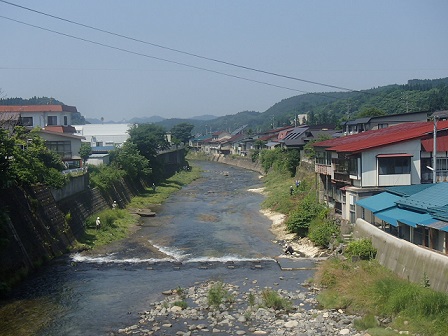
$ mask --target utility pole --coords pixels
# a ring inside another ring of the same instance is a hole
[[[433,116],[434,125],[433,136],[433,180],[433,184],[437,183],[437,116]]]

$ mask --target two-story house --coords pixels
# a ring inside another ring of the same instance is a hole
[[[448,172],[448,151],[448,121],[438,121],[437,132],[434,132],[434,122],[417,122],[405,123],[381,129],[373,130],[320,142],[313,144],[316,152],[315,171],[322,183],[322,190],[320,198],[342,215],[343,219],[353,223],[359,215],[356,211],[355,202],[363,198],[374,195],[382,191],[385,187],[407,185],[412,185],[432,182],[432,165],[434,153],[433,142],[434,133],[437,133],[436,172],[438,180],[442,180],[444,175]]]
[[[76,108],[77,107],[64,105],[20,105],[10,106],[4,105],[6,106],[0,106],[0,114],[6,113],[18,115],[20,119],[19,120],[20,125],[30,127],[39,127],[43,128],[47,126],[68,126],[72,124],[72,119],[74,114],[79,114]]]
[[[79,114],[76,107],[63,105],[26,105],[22,106],[0,106],[0,120],[8,120],[12,127],[11,121],[14,121],[14,125],[20,125],[31,129],[37,127],[41,129],[39,133],[44,140],[47,147],[60,155],[67,167],[72,168],[78,168],[82,166],[82,161],[79,155],[79,151],[81,146],[81,141],[84,137],[73,135],[77,131],[71,125],[72,119],[75,114]]]

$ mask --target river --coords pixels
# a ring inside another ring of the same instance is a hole
[[[203,170],[202,177],[174,194],[158,208],[156,217],[143,219],[141,227],[127,239],[113,244],[94,253],[74,254],[58,258],[39,270],[13,291],[10,299],[0,302],[0,335],[116,335],[119,328],[139,321],[139,313],[147,309],[151,302],[161,299],[163,291],[180,287],[184,288],[200,282],[212,279],[239,284],[249,281],[257,281],[259,286],[270,286],[281,278],[283,288],[295,288],[314,275],[312,270],[282,271],[275,258],[282,254],[282,247],[272,242],[275,238],[269,230],[272,222],[259,212],[263,196],[247,190],[262,187],[258,174],[254,172],[213,162],[196,162]]]

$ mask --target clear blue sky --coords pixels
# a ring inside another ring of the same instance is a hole
[[[405,84],[408,79],[431,79],[448,77],[448,1],[382,0],[371,1],[235,0],[186,0],[182,1],[162,0],[79,0],[75,1],[51,0],[9,0],[13,3],[55,16],[173,49],[265,71],[335,86],[358,90],[391,84]],[[202,59],[121,38],[71,24],[0,2],[0,15],[55,31],[130,51],[125,52],[60,35],[0,18],[1,43],[0,54],[0,87],[7,98],[41,96],[53,97],[76,107],[86,117],[118,121],[135,117],[159,115],[166,118],[178,117],[183,118],[207,114],[219,116],[250,110],[262,112],[283,99],[305,92],[337,91],[331,88],[265,74]],[[152,57],[168,60],[227,74],[223,75],[156,59]],[[277,85],[273,86],[230,77],[236,76]]]

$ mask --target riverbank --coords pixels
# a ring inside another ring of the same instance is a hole
[[[138,323],[118,330],[119,335],[137,334],[150,335],[171,335],[188,336],[199,333],[203,335],[211,334],[216,335],[320,335],[325,336],[344,335],[361,336],[366,334],[356,331],[353,322],[358,316],[345,314],[342,310],[323,310],[312,308],[316,303],[314,290],[298,289],[291,291],[280,288],[284,277],[273,279],[272,287],[262,287],[257,284],[257,280],[246,278],[241,285],[211,281],[198,283],[188,288],[178,288],[165,291],[163,300],[152,303],[148,309],[140,314],[140,319]]]
[[[284,221],[285,221],[286,215],[267,209],[263,209],[259,211],[273,222],[272,223],[270,231],[274,234],[276,238],[274,242],[283,246],[287,245],[292,247],[295,252],[294,254],[285,256],[290,258],[299,257],[303,257],[314,258],[327,256],[327,251],[316,246],[307,238],[299,238],[295,233],[291,233],[287,231]],[[263,194],[265,193],[265,188],[248,189],[252,192]]]

